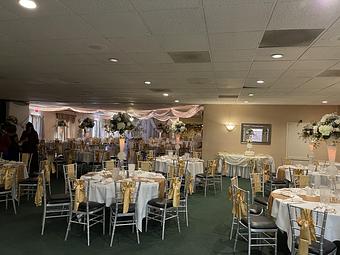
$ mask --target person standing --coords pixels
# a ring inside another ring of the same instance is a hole
[[[29,172],[30,170],[30,176],[34,175],[34,172],[39,172],[38,152],[38,148],[39,140],[38,135],[34,128],[32,123],[28,122],[26,125],[26,129],[23,132],[20,139],[19,145],[21,145],[21,151],[24,153],[32,153],[32,158],[30,167]]]

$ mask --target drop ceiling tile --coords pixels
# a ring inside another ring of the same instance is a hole
[[[205,34],[195,34],[191,35],[170,35],[156,36],[156,37],[164,51],[170,52],[171,51],[206,51],[209,49],[209,45],[207,37]]]
[[[114,38],[108,39],[114,46],[126,52],[158,52],[162,51],[161,45],[159,41],[154,37],[145,35],[146,36],[123,38]]]
[[[301,86],[301,88],[310,89],[322,89],[340,82],[340,77],[317,77],[305,83]]]
[[[174,10],[170,10],[146,12],[141,13],[143,19],[154,35],[177,35],[200,34],[205,32],[205,28],[203,14],[201,9],[178,9]]]
[[[252,78],[263,77],[262,79],[272,78],[271,79],[277,78],[281,75],[283,74],[284,70],[257,70],[251,69],[247,77],[248,78]]]
[[[215,72],[215,75],[216,79],[222,78],[233,79],[243,79],[247,76],[248,70],[240,70],[236,71],[220,72]]]
[[[91,13],[92,14],[86,14],[82,15],[83,19],[94,28],[97,32],[106,37],[132,37],[145,36],[150,34],[147,28],[144,24],[142,20],[137,13],[131,12],[120,12],[113,15],[110,13],[102,13],[99,15]]]
[[[269,10],[264,2],[260,0],[246,1],[216,1],[204,0],[204,8],[206,16],[208,29],[208,33],[238,32],[241,31],[254,31],[261,30],[265,29],[266,24],[269,14],[268,12]]]
[[[16,14],[12,12],[0,5],[0,21],[5,20],[17,19],[18,18],[18,14],[17,16]]]
[[[170,0],[172,1],[164,0],[133,0],[131,1],[136,8],[141,11],[147,11],[164,10],[179,9],[196,8],[201,7],[201,1],[199,0],[184,0],[186,1],[180,0]]]
[[[249,70],[252,63],[250,62],[218,62],[214,63],[214,70],[217,71],[227,72],[231,71],[248,70]]]
[[[242,88],[244,84],[244,79],[240,79],[224,78],[217,78],[216,81],[216,85],[217,89],[235,89]]]
[[[133,11],[134,9],[130,2],[125,0],[104,1],[102,0],[58,0],[60,1],[74,12],[78,14],[99,13],[103,13],[107,12],[114,13],[120,12]]]
[[[251,70],[255,71],[260,70],[285,70],[291,66],[294,62],[292,61],[277,61],[273,60],[271,61],[254,61],[251,67]]]
[[[286,29],[307,28],[305,29],[314,28],[326,28],[330,23],[333,20],[338,16],[340,9],[340,4],[338,1],[302,0],[291,0],[289,1],[278,1],[267,29],[273,30],[276,29]]]
[[[311,60],[340,60],[340,47],[311,47],[302,57],[302,59]]]
[[[335,65],[338,61],[336,60],[301,60],[297,62],[290,67],[291,70],[309,70],[309,69],[322,71],[323,70],[327,69]]]
[[[209,35],[211,48],[217,51],[236,49],[254,49],[258,48],[259,42],[263,33],[264,32],[258,31],[251,31],[249,32],[227,33],[211,34]]]
[[[141,64],[146,63],[173,63],[173,61],[168,54],[167,54],[163,52],[130,52],[126,54],[137,63]]]
[[[340,46],[340,32],[339,34],[340,28],[340,20],[337,20],[334,24],[325,31],[320,38],[314,45],[317,46]]]
[[[166,63],[168,64],[145,64],[141,65],[141,69],[146,72],[197,72],[212,71],[212,65],[209,63],[201,63],[185,64],[187,63],[179,64],[172,64]]]
[[[247,61],[252,61],[254,58],[256,51],[257,50],[242,50],[214,51],[215,50],[211,51],[212,61],[213,62],[230,62]]]

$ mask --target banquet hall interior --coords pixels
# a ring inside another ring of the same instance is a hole
[[[337,150],[340,139],[340,0],[0,0],[0,253],[4,255],[29,254],[203,254],[340,254],[340,155]]]

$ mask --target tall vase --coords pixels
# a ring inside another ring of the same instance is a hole
[[[176,139],[175,137],[176,141],[176,144],[179,144],[180,142],[180,134],[176,134]]]
[[[334,176],[338,174],[338,171],[335,165],[336,151],[336,143],[334,141],[327,144],[327,148],[329,163],[330,164],[327,168],[327,172],[330,176]]]
[[[119,142],[120,152],[124,152],[125,150],[125,138],[121,137],[120,139],[119,137]]]

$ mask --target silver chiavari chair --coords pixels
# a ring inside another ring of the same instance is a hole
[[[90,228],[95,225],[102,224],[102,232],[105,236],[105,204],[94,202],[88,200],[88,196],[90,187],[90,181],[68,178],[68,186],[70,201],[69,219],[67,228],[65,236],[65,241],[67,240],[69,233],[71,229],[71,224],[77,224],[82,225],[87,232],[87,245],[90,246]]]
[[[138,226],[137,225],[137,210],[138,200],[141,182],[125,181],[115,181],[115,196],[113,202],[110,207],[110,234],[112,228],[112,232],[110,246],[111,248],[113,243],[116,227],[125,226],[132,226],[132,230],[136,230],[137,241],[138,245],[140,243]],[[125,203],[129,203],[125,207],[124,211],[124,202],[125,192],[131,192],[129,201],[125,201]],[[127,190],[130,189],[130,191]]]
[[[190,196],[193,192],[194,184],[194,179],[190,172],[189,172],[187,168],[188,166],[188,162],[185,162],[184,169],[184,174],[182,175],[182,179],[184,183],[181,187],[180,202],[179,209],[178,207],[179,213],[186,215],[185,216],[186,225],[188,228],[189,224],[189,220],[188,203],[188,197],[190,193]],[[181,164],[180,166],[179,164],[178,169],[182,168]],[[183,171],[179,170],[177,171],[180,173]]]
[[[267,208],[268,204],[268,197],[265,196],[264,180],[264,176],[263,173],[250,173],[251,190],[252,202],[260,205],[264,207],[265,208]]]
[[[76,179],[77,177],[77,163],[75,163],[71,164],[63,165],[64,180],[65,184],[65,194],[67,194],[69,190],[68,191],[69,185],[68,187],[68,182],[70,178],[72,179]]]
[[[304,221],[309,225],[307,231],[315,231],[315,235],[311,234],[311,244],[307,243],[308,247],[308,254],[318,254],[320,255],[337,254],[337,246],[332,242],[324,238],[327,218],[328,212],[324,210],[323,211],[317,210],[311,210],[298,207],[292,204],[287,204],[288,208],[292,237],[291,255],[299,254],[299,247],[301,250],[301,243],[305,240],[300,240],[301,228],[301,222]],[[310,226],[311,223],[314,226]]]
[[[236,206],[235,211],[237,219],[237,230],[234,245],[234,253],[236,250],[238,236],[248,242],[248,255],[251,255],[251,247],[262,247],[269,246],[274,248],[274,254],[277,255],[277,233],[278,229],[272,218],[267,216],[261,215],[254,215],[250,213],[250,196],[249,191],[247,191],[235,186],[232,186],[233,191],[232,191],[235,201]]]
[[[204,195],[206,198],[207,191],[209,187],[213,187],[215,195],[216,195],[216,187],[215,176],[217,169],[217,164],[216,160],[208,160],[207,164],[207,168],[205,170],[203,174],[197,174],[195,178],[199,180],[198,181],[197,185],[203,187],[204,191]]]
[[[16,194],[16,168],[1,168],[0,171],[0,203],[4,201],[6,208],[7,211],[8,207],[8,200],[12,200],[13,209],[15,214],[16,214],[16,206],[15,202]]]

